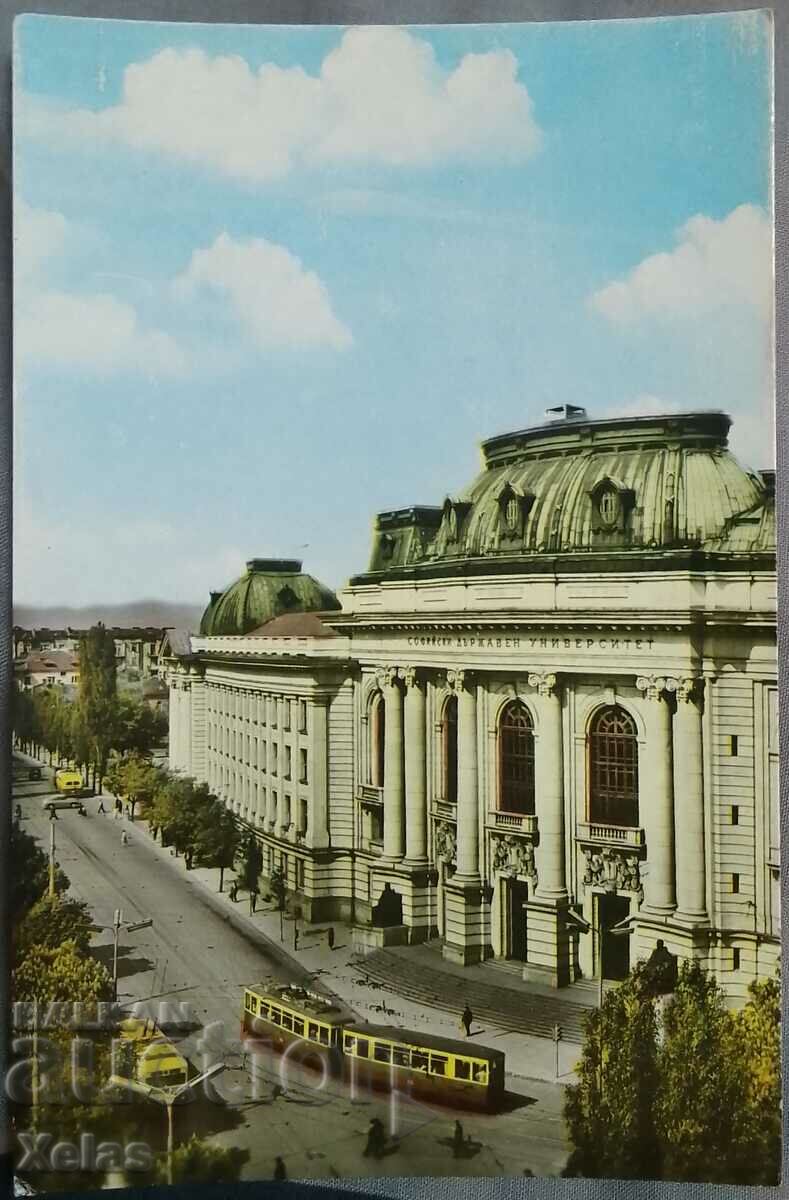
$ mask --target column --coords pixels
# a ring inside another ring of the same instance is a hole
[[[384,857],[393,860],[402,859],[404,850],[403,698],[396,668],[388,668],[379,678],[384,697],[385,712],[384,767]]]
[[[639,766],[639,809],[646,834],[647,868],[645,873],[643,913],[667,917],[675,907],[673,760],[671,717],[665,692],[676,688],[676,681],[652,676],[637,678],[635,687],[644,692],[648,702],[644,707],[646,730],[646,745]]]
[[[703,771],[701,693],[704,681],[694,678],[686,678],[679,681],[676,692],[677,708],[674,720],[674,770],[676,851],[677,917],[694,924],[707,923]]]
[[[406,687],[405,706],[405,795],[406,817],[406,860],[412,864],[425,865],[427,861],[427,805],[426,782],[426,706],[425,685],[412,667],[403,672]]]
[[[535,796],[538,821],[539,845],[537,849],[538,897],[553,901],[565,901],[567,897],[565,865],[563,756],[562,749],[562,707],[555,674],[529,674],[528,683],[538,691],[540,717],[536,749]]]
[[[307,844],[313,848],[323,848],[329,846],[328,813],[328,722],[329,696],[320,695],[314,698],[312,706],[311,736],[309,738],[309,779],[310,783],[308,817]],[[294,775],[298,779],[298,763],[296,759],[293,766]],[[294,791],[294,803],[298,803],[298,787]]]
[[[479,884],[479,811],[478,788],[476,684],[467,671],[448,672],[448,679],[455,687],[458,697],[458,790],[457,813],[457,870],[455,878],[456,883]]]

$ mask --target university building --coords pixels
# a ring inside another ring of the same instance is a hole
[[[745,470],[726,448],[730,419],[718,412],[599,420],[567,407],[539,426],[485,441],[482,472],[465,492],[436,506],[413,506],[377,515],[369,567],[336,596],[289,560],[251,560],[242,579],[212,596],[197,636],[167,635],[160,664],[170,689],[170,766],[207,783],[262,842],[266,874],[280,868],[308,919],[350,921],[360,947],[440,939],[445,957],[466,965],[496,956],[518,961],[525,975],[560,987],[596,972],[619,978],[661,938],[671,951],[710,966],[733,1000],[742,999],[751,978],[773,974],[779,958],[779,845],[774,474]]]

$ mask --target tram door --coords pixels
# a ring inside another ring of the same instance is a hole
[[[613,926],[625,919],[630,913],[630,903],[627,898],[616,895],[600,894],[597,898],[599,927],[601,931],[603,978],[622,981],[628,974],[630,969],[630,937],[625,934],[616,935],[609,932]]]
[[[507,957],[514,960],[526,962],[528,958],[528,946],[526,906],[528,899],[528,885],[518,880],[511,879],[506,882],[507,890],[507,914],[508,928],[507,932],[508,948]]]

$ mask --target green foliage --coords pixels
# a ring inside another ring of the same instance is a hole
[[[646,992],[642,972],[638,968],[619,988],[608,993],[601,1009],[590,1012],[587,1022],[583,1056],[578,1070],[579,1082],[567,1090],[565,1116],[574,1149],[566,1174],[582,1174],[589,1177],[642,1178],[659,1178],[659,1150],[653,1122],[652,1103],[657,1076],[657,1034],[654,1007]]]
[[[79,704],[86,732],[93,749],[90,761],[95,763],[99,776],[103,776],[115,737],[117,724],[117,687],[115,650],[114,639],[102,623],[98,623],[81,639],[79,652],[80,666],[80,685]]]
[[[146,758],[156,746],[160,744],[166,735],[168,726],[166,717],[160,712],[152,709],[142,701],[128,696],[117,697],[114,725],[113,748],[123,755],[129,754]]]
[[[16,820],[10,830],[8,861],[15,866],[10,873],[10,913],[12,924],[17,925],[25,915],[48,889],[49,879],[48,858],[34,838],[23,830]],[[69,881],[61,869],[57,868],[55,879],[56,892],[68,891]]]
[[[14,936],[15,959],[19,962],[36,946],[54,949],[66,942],[72,942],[81,954],[87,951],[90,940],[89,928],[91,919],[88,907],[84,902],[71,897],[43,895],[32,907],[16,929]]]
[[[254,836],[250,834],[245,843],[243,849],[243,857],[239,880],[242,887],[250,892],[258,890],[258,882],[263,863],[262,851],[259,842]]]
[[[608,993],[600,1010],[589,1014],[577,1083],[566,1092],[565,1117],[573,1149],[564,1174],[592,1177],[638,1178],[742,1184],[777,1184],[780,1175],[780,991],[776,980],[751,984],[749,1003],[739,1012],[729,1011],[717,982],[695,961],[681,963],[675,992],[665,1005],[660,1034],[657,1005],[644,988],[640,965],[619,988]]]
[[[111,999],[113,989],[111,977],[103,965],[82,955],[74,941],[68,941],[57,947],[32,945],[25,957],[12,973],[11,991],[14,999],[20,1001],[47,1000],[51,1001],[88,1002]]]
[[[172,1166],[174,1184],[183,1183],[221,1183],[234,1182],[239,1179],[241,1168],[248,1157],[248,1152],[235,1147],[223,1147],[212,1145],[193,1134],[189,1140],[174,1150]],[[163,1155],[157,1167],[157,1183],[168,1183],[168,1167],[166,1155]]]

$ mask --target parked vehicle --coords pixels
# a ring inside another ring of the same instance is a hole
[[[42,780],[42,771],[40,767],[31,767],[29,771],[29,780]]]
[[[54,779],[56,789],[59,793],[68,795],[79,796],[84,794],[85,788],[81,772],[70,768],[61,768],[56,771]]]

